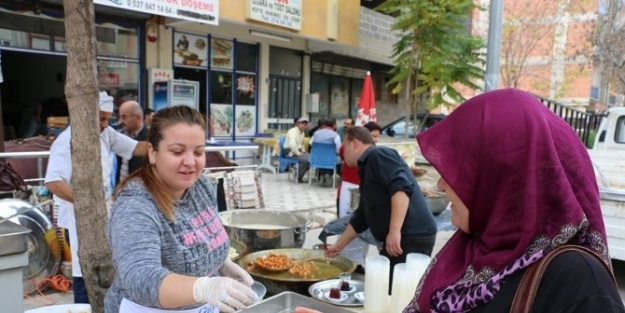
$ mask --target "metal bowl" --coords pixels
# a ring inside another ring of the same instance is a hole
[[[288,248],[299,248],[303,245],[307,230],[306,226],[308,222],[306,218],[298,214],[290,212],[271,210],[255,210],[248,209],[244,210],[239,210],[225,211],[220,213],[223,224],[230,238],[241,241],[248,246],[250,252],[260,251],[269,249]]]
[[[230,239],[230,246],[236,250],[237,254],[237,256],[233,258],[232,259],[233,262],[237,262],[239,260],[249,252],[248,250],[249,250],[246,244],[240,241],[232,239]]]
[[[431,212],[435,215],[437,215],[443,212],[446,208],[449,202],[447,197],[445,196],[439,196],[437,197],[424,197],[427,204]]]
[[[437,215],[443,212],[446,208],[449,202],[447,195],[443,192],[439,191],[436,187],[428,187],[422,186],[421,189],[423,193],[425,201],[428,207],[433,214]]]
[[[341,256],[331,258],[326,256],[324,250],[300,249],[275,249],[251,253],[239,260],[239,265],[246,269],[255,280],[261,282],[267,289],[267,295],[275,295],[285,291],[291,291],[306,295],[310,286],[317,282],[329,279],[333,279],[339,276],[334,274],[322,275],[312,278],[305,278],[286,275],[283,273],[275,273],[254,269],[250,270],[248,265],[253,264],[259,258],[271,254],[283,254],[293,259],[300,260],[307,259],[324,260],[333,266],[337,267],[337,272],[345,272],[352,273],[358,265],[348,258]]]
[[[27,207],[32,209],[10,219],[11,222],[25,227],[31,230],[27,237],[27,241],[28,265],[22,268],[23,282],[23,294],[30,294],[34,292],[39,288],[44,289],[47,285],[47,278],[56,274],[61,263],[61,244],[57,236],[56,229],[51,221],[43,211],[34,207],[31,203],[17,199],[5,199],[0,202],[0,217],[9,217]]]

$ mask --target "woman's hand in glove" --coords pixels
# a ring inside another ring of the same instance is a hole
[[[230,260],[227,260],[223,265],[219,272],[223,276],[229,277],[234,279],[240,282],[249,287],[251,287],[254,281],[250,274],[237,264]]]
[[[194,283],[193,292],[194,301],[201,303],[207,303],[218,308],[221,313],[230,313],[244,309],[255,302],[257,295],[247,286],[229,277],[201,277]]]

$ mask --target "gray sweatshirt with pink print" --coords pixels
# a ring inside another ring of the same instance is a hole
[[[215,188],[203,176],[187,191],[181,200],[176,202],[175,221],[169,221],[159,210],[151,195],[140,180],[130,182],[119,194],[113,206],[108,229],[108,237],[113,253],[113,259],[117,272],[115,280],[105,297],[105,313],[117,313],[123,298],[144,306],[162,309],[159,304],[159,288],[164,278],[171,273],[197,277],[208,276],[219,276],[218,270],[228,257],[229,247],[228,235],[219,220]],[[200,304],[179,309],[189,309],[203,305]]]

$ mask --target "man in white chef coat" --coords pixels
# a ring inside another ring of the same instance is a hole
[[[45,185],[54,195],[54,199],[59,208],[58,225],[66,229],[69,237],[72,258],[73,286],[75,303],[89,303],[87,294],[78,257],[78,240],[75,215],[73,205],[73,190],[71,185],[72,171],[70,141],[71,143],[71,125],[61,133],[52,144],[45,179]],[[138,142],[118,132],[107,124],[113,112],[113,97],[102,91],[99,96],[99,116],[102,174],[103,184],[107,208],[110,209],[113,190],[110,183],[112,168],[111,152],[128,159],[134,155],[138,156],[146,154],[146,142]]]

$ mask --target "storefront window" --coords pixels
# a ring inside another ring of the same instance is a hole
[[[43,14],[35,16],[25,14],[0,11],[0,49],[12,62],[19,65],[3,72],[6,81],[15,91],[15,96],[26,105],[16,102],[22,112],[27,112],[32,109],[31,106],[51,97],[59,97],[63,94],[66,76],[66,48],[64,20]],[[106,91],[115,98],[115,111],[126,100],[139,100],[141,94],[139,90],[140,82],[139,46],[137,29],[117,27],[107,24],[107,26],[96,26],[95,32],[97,43],[97,63],[99,90]],[[115,114],[111,122],[115,125]],[[14,109],[8,107],[5,113]],[[29,86],[37,86],[34,91]]]
[[[319,113],[313,114],[313,118],[327,115],[331,115],[340,118],[351,116],[353,117],[357,115],[357,107],[364,80],[352,78],[336,76],[313,72],[311,76],[311,92],[318,92],[320,95]]]
[[[237,42],[237,71],[252,72],[256,72],[257,68],[258,52],[258,45],[254,44],[249,44],[245,43]]]
[[[184,79],[200,82],[200,108],[207,113],[208,117],[209,137],[215,137],[252,136],[256,133],[257,71],[259,51],[258,44],[243,43],[228,39],[197,35],[179,32],[174,32],[173,52],[175,68],[174,73],[175,79]]]
[[[138,37],[136,29],[124,29],[116,28],[114,29],[101,27],[97,27],[98,39],[98,48],[97,46],[98,55],[103,56],[123,58],[139,58],[138,43]]]
[[[212,71],[211,74],[211,88],[210,92],[211,98],[211,103],[216,104],[232,104],[232,74],[228,72]]]
[[[303,62],[301,52],[294,50],[276,47],[271,46],[270,49],[270,74],[274,75],[296,77],[301,77],[302,66]]]
[[[221,69],[230,70],[233,68],[233,45],[232,41],[217,38],[213,38],[211,46],[211,68],[217,69]]]
[[[0,46],[28,49],[61,52],[66,52],[65,41],[65,28],[63,20],[51,18],[44,15],[35,17],[5,12],[0,12]],[[98,56],[104,56],[135,59],[139,58],[137,29],[129,28],[96,26],[96,33]]]
[[[175,68],[174,73],[174,79],[179,79],[199,82],[200,87],[199,90],[200,91],[199,98],[199,108],[198,108],[201,113],[206,114],[208,106],[206,85],[207,81],[207,70],[203,69],[187,68]]]
[[[139,101],[139,63],[134,63],[124,62],[124,66],[122,67],[116,62],[98,60],[98,78],[100,91],[105,91],[114,98],[114,108],[113,117],[110,123],[116,126],[119,106],[123,103],[130,100]]]
[[[352,97],[350,101],[351,107],[350,114],[352,117],[356,117],[357,115],[358,110],[358,106],[364,83],[364,79],[352,79],[351,92]]]
[[[183,33],[175,33],[174,36],[173,59],[174,64],[178,65],[207,68],[208,63],[208,48],[206,43],[208,39],[206,36],[201,36]]]
[[[237,74],[236,89],[237,96],[236,103],[236,120],[235,118],[236,132],[236,136],[253,136],[256,128],[256,106],[255,108],[256,100],[256,75],[241,74]]]
[[[255,105],[256,85],[256,75],[241,74],[237,74],[237,80],[236,84],[237,90],[237,94],[236,105]]]
[[[350,79],[342,77],[332,77],[330,83],[330,114],[334,116],[343,116],[349,114],[349,105],[350,101],[349,97],[350,87]]]

